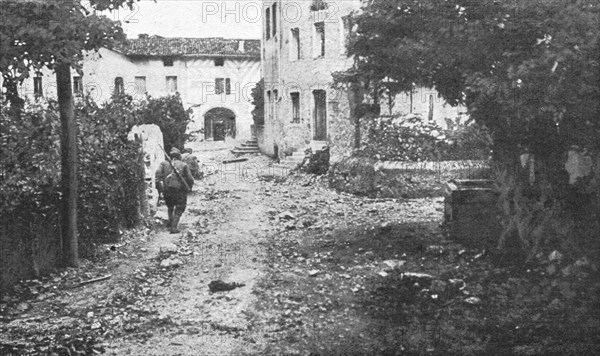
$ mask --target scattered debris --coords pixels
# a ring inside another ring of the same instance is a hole
[[[293,214],[289,211],[285,211],[285,212],[280,213],[278,217],[282,220],[290,220],[295,219],[295,215]]]
[[[112,277],[112,274],[108,274],[108,275],[92,279],[85,281],[83,281],[74,286],[74,288],[77,287],[81,287],[81,286],[97,282],[106,280]]]
[[[319,270],[312,270],[308,271],[308,277],[313,277],[317,276],[320,272]]]
[[[169,257],[161,261],[160,264],[161,267],[175,267],[179,266],[183,264],[183,261],[177,258],[173,258]]]
[[[248,160],[248,158],[246,157],[240,157],[242,158],[237,158],[233,159],[223,160],[222,163],[225,164],[231,163],[244,162]]]
[[[551,261],[555,261],[559,262],[562,260],[563,256],[560,252],[555,250],[551,253],[550,254],[548,258]]]
[[[474,297],[469,297],[465,299],[465,302],[469,304],[476,305],[474,304],[479,304],[481,302],[480,298]]]
[[[386,265],[388,267],[384,270],[387,272],[389,272],[395,269],[402,267],[406,262],[407,261],[399,260],[384,260],[382,263]]]
[[[209,289],[211,293],[226,291],[229,291],[240,287],[244,287],[245,285],[246,284],[233,282],[229,283],[225,282],[221,280],[214,280],[209,283]]]

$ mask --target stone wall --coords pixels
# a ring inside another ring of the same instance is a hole
[[[128,136],[128,140],[139,140],[142,144],[143,156],[145,171],[145,179],[147,186],[147,196],[151,211],[155,211],[158,194],[158,191],[156,190],[155,173],[161,162],[165,160],[163,135],[159,127],[153,124],[146,124],[144,125],[137,125],[133,127]]]
[[[363,196],[389,198],[416,198],[430,196],[442,196],[445,182],[452,179],[469,179],[490,178],[491,170],[487,162],[481,161],[452,161],[430,162],[385,162],[359,157],[349,157],[341,160],[334,164],[329,172],[329,182],[331,187],[337,190]]]

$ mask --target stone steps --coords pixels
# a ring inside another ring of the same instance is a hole
[[[256,139],[252,139],[245,142],[231,150],[232,153],[237,154],[253,154],[260,153],[260,151],[257,140]]]

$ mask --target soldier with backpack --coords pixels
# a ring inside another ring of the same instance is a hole
[[[165,161],[161,162],[155,174],[157,190],[163,195],[168,211],[168,218],[167,227],[171,233],[179,233],[177,227],[181,216],[186,209],[187,201],[187,193],[191,191],[194,181],[189,168],[187,164],[181,161],[181,153],[178,148],[173,147],[170,152]]]

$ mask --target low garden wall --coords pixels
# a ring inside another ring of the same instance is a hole
[[[350,157],[341,160],[333,165],[329,172],[329,185],[336,190],[364,196],[387,198],[415,198],[433,196],[442,196],[444,183],[452,179],[475,179],[488,178],[492,175],[488,162],[476,160],[415,162],[407,161],[382,161],[361,157]]]

